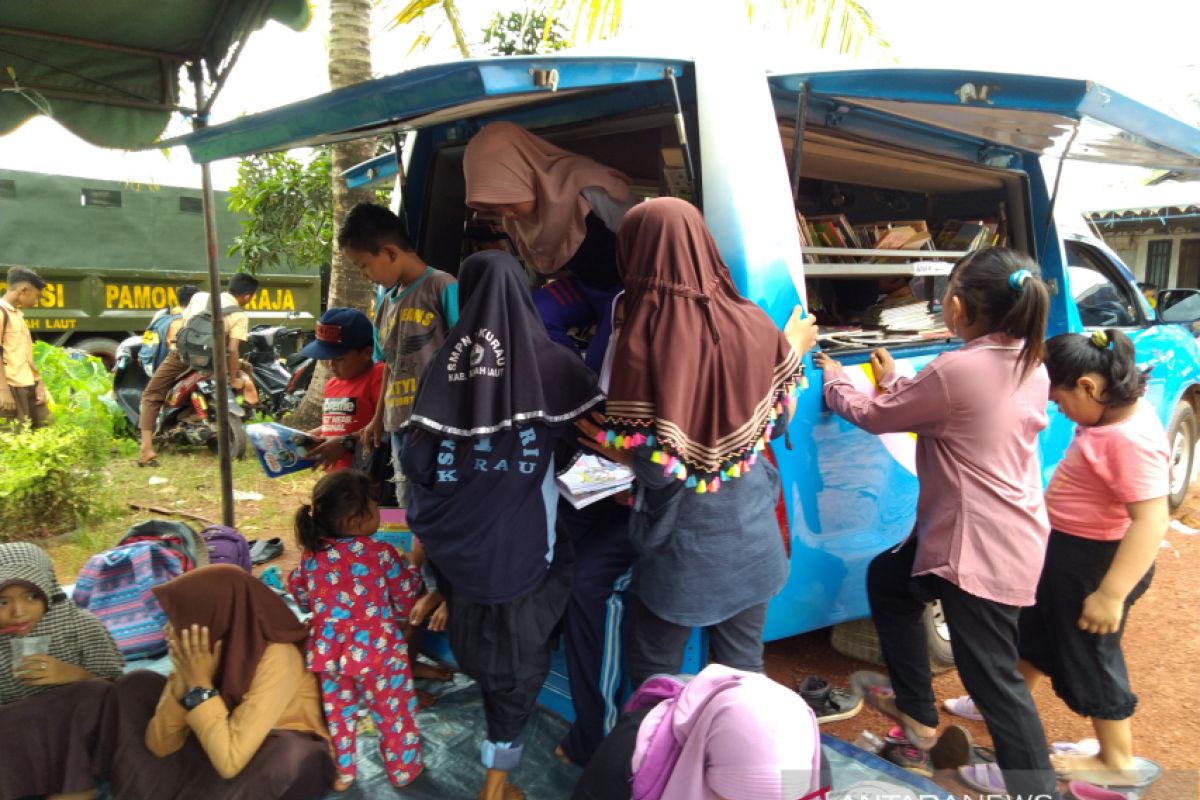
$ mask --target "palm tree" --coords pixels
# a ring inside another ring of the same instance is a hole
[[[371,79],[370,33],[372,0],[330,0],[330,24],[328,72],[332,89],[338,89]],[[333,145],[331,185],[334,230],[339,229],[348,209],[358,202],[374,200],[373,190],[349,190],[341,176],[350,167],[374,157],[375,143],[368,138]],[[335,240],[332,247],[328,305],[354,307],[367,311],[371,305],[372,289],[369,281],[356,269],[345,263]],[[289,418],[289,424],[301,429],[311,429],[319,423],[328,370],[320,363],[302,404]]]
[[[858,55],[865,44],[883,52],[889,46],[864,6],[855,0],[780,0],[770,3],[743,0],[747,22],[753,25],[779,18],[787,30],[808,29],[814,45],[822,49],[836,49],[837,53]],[[621,23],[625,6],[622,0],[577,0],[569,5],[568,0],[528,0],[525,5],[527,20],[538,14],[545,20],[542,37],[547,38],[552,25],[573,14],[573,23],[569,25],[568,42],[574,44],[609,38],[616,34]],[[454,34],[459,51],[466,57],[472,56],[459,20],[459,13],[454,0],[410,0],[393,18],[391,28],[417,23],[436,24],[432,18],[438,10],[444,15]],[[422,50],[432,39],[430,27],[423,27],[409,51]],[[661,0],[643,0],[654,3]]]

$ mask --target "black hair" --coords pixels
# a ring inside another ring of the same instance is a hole
[[[406,252],[414,251],[404,223],[398,216],[382,205],[366,202],[360,202],[351,208],[345,217],[338,233],[338,248],[352,247],[356,250],[377,254],[386,245],[391,244]]]
[[[192,298],[199,292],[199,288],[194,285],[186,284],[178,287],[176,291],[176,296],[178,305],[183,306],[187,306]]]
[[[1112,408],[1128,407],[1146,393],[1147,375],[1137,368],[1134,344],[1127,335],[1116,329],[1095,330],[1092,334],[1064,334],[1053,337],[1047,342],[1045,363],[1052,386],[1073,388],[1081,377],[1090,374],[1097,374],[1104,378],[1106,385],[1103,397],[1097,399]]]
[[[311,503],[302,504],[295,516],[295,531],[298,544],[304,549],[316,551],[324,548],[323,540],[344,535],[343,527],[347,521],[368,511],[370,502],[376,495],[374,484],[368,475],[361,471],[352,469],[342,469],[327,474],[318,481],[313,490]]]
[[[259,287],[259,281],[252,275],[248,273],[240,272],[235,274],[229,279],[228,288],[229,293],[238,296],[255,294]]]
[[[969,325],[981,319],[988,333],[1001,333],[1024,340],[1019,359],[1019,377],[1022,382],[1043,358],[1045,350],[1044,338],[1049,306],[1049,293],[1037,265],[1027,254],[1007,248],[991,247],[969,253],[956,263],[950,275],[949,292],[962,301]]]
[[[28,284],[32,286],[40,293],[48,283],[33,271],[22,267],[13,267],[8,270],[7,283],[9,290],[20,284]]]
[[[1154,283],[1148,282],[1138,282],[1138,286],[1140,290],[1151,290],[1158,291],[1158,285]]]

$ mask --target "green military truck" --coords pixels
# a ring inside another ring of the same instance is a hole
[[[200,189],[138,185],[67,176],[0,169],[0,293],[9,266],[31,267],[48,282],[37,308],[25,312],[33,337],[91,352],[111,363],[120,340],[143,331],[156,310],[176,304],[175,288],[186,283],[207,288],[207,265]],[[319,265],[287,266],[273,274],[258,275],[262,288],[249,306],[251,324],[268,323],[311,329],[320,313],[322,290]],[[224,275],[237,271],[239,259],[225,255],[240,230],[240,216],[227,210],[228,193],[216,192],[219,267]]]

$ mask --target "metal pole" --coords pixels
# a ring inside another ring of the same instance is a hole
[[[222,510],[222,524],[234,527],[233,485],[229,402],[228,349],[221,300],[221,286],[217,260],[217,239],[211,171],[208,162],[201,166],[203,215],[204,219],[211,313],[213,322],[215,395],[218,427],[218,453],[220,476],[220,494]],[[202,110],[193,117],[193,128],[197,130],[207,127],[207,110],[203,97],[202,75],[198,64],[194,64],[192,71],[197,107]]]
[[[796,114],[790,167],[793,198],[794,205],[798,207],[799,203],[804,134],[804,127],[806,123],[808,98],[808,84],[806,80],[800,84],[797,99],[797,110]]]

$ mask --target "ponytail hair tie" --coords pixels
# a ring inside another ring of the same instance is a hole
[[[1091,344],[1100,349],[1107,350],[1112,347],[1112,342],[1106,331],[1099,329],[1092,332],[1090,339]]]
[[[1019,269],[1008,276],[1008,284],[1011,290],[1018,293],[1022,292],[1025,284],[1032,276],[1031,270],[1026,269]]]

